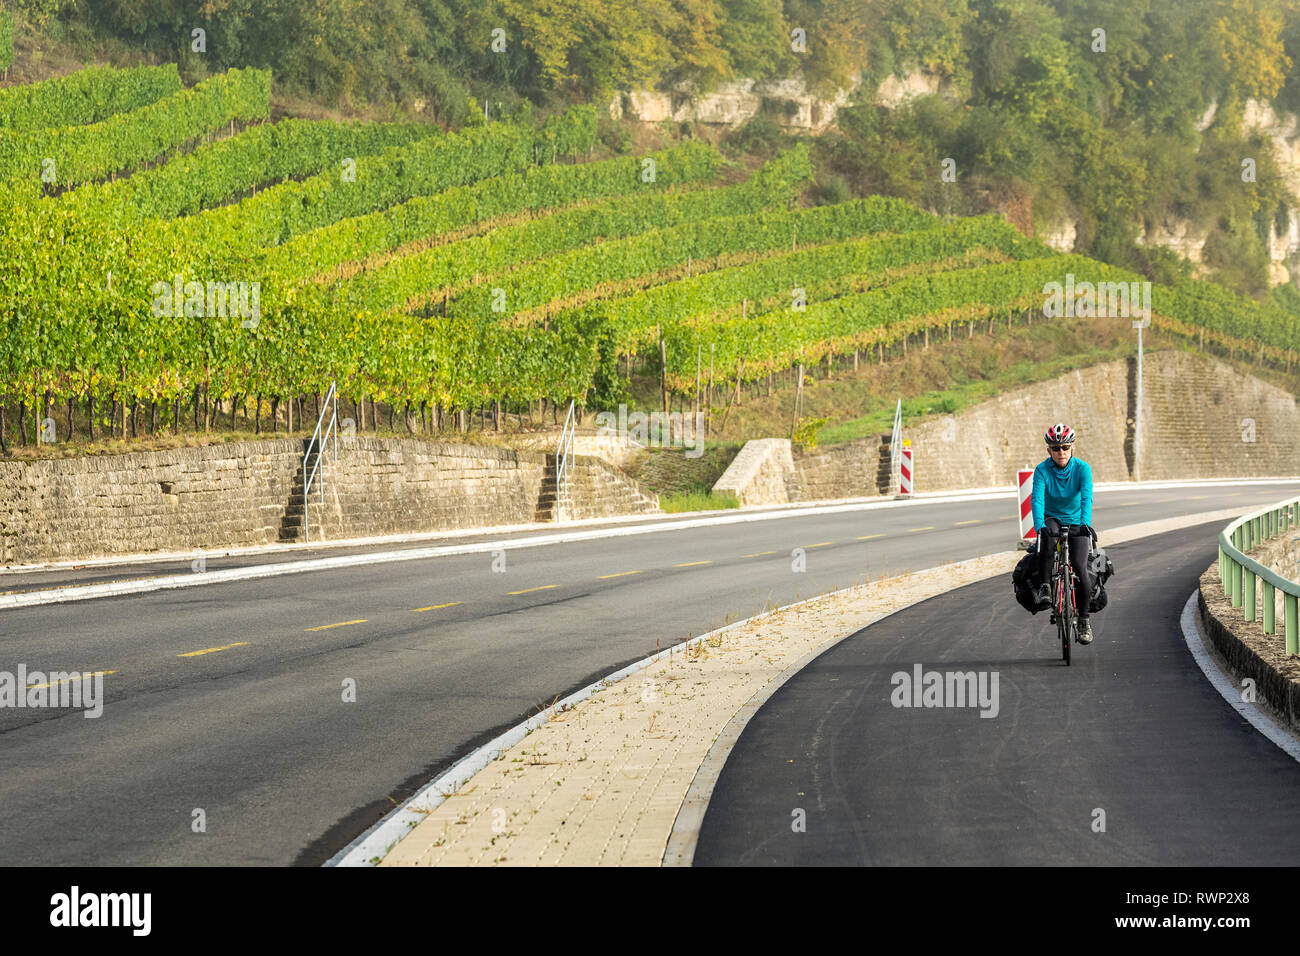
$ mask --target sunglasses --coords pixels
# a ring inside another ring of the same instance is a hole
[[[1072,449],[1072,445],[1068,444],[1062,445],[1049,445],[1049,450],[1052,452],[1067,451]]]

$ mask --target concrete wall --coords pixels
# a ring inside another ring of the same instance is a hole
[[[1012,485],[1017,468],[1036,465],[1047,457],[1042,436],[1047,425],[1061,420],[1072,425],[1079,434],[1075,454],[1090,464],[1095,481],[1124,481],[1133,477],[1133,418],[1137,406],[1135,360],[1120,360],[1070,372],[1053,379],[1017,389],[958,413],[915,424],[904,422],[903,437],[911,440],[914,452],[914,492]],[[1265,475],[1300,475],[1300,409],[1293,395],[1206,357],[1177,350],[1148,353],[1144,361],[1139,476],[1144,480]],[[793,461],[784,487],[763,492],[756,486],[746,492],[747,505],[875,495],[881,438],[877,436],[821,451]]]
[[[7,565],[157,551],[211,549],[279,541],[302,458],[302,440],[271,440],[77,459],[0,462],[0,563]],[[313,540],[533,522],[546,469],[544,453],[419,441],[357,438],[339,441],[339,459],[325,458],[325,504],[309,504]],[[577,457],[573,483],[574,518],[657,511],[657,498],[599,458]]]
[[[742,505],[783,503],[790,501],[787,478],[794,473],[790,439],[771,438],[748,441],[712,488],[713,492],[729,492],[736,495]]]

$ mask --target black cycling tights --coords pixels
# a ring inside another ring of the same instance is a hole
[[[1076,578],[1076,602],[1079,618],[1084,619],[1089,616],[1089,579],[1087,569],[1091,540],[1090,533],[1070,533],[1068,541],[1069,556]],[[1039,537],[1038,547],[1040,580],[1050,585],[1052,565],[1057,539],[1048,532]],[[1084,526],[1069,526],[1072,532]]]

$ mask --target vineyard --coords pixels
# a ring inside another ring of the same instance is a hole
[[[427,125],[269,119],[270,76],[258,70],[233,70],[184,89],[174,67],[95,68],[33,85],[0,89],[0,313],[0,443],[57,440],[87,437],[212,428],[217,415],[240,416],[260,431],[302,430],[305,399],[335,383],[360,427],[375,427],[383,408],[412,427],[465,427],[473,413],[496,424],[573,401],[590,410],[618,402],[638,369],[658,376],[664,403],[708,408],[731,392],[809,364],[865,354],[876,357],[912,336],[1042,312],[1049,282],[1135,283],[1143,278],[1079,256],[1057,254],[996,217],[942,219],[894,199],[876,197],[812,207],[800,204],[814,176],[807,147],[796,145],[749,174],[710,146],[694,141],[643,155],[603,158],[594,108],[579,106],[542,124],[482,122],[454,132]],[[1153,289],[1153,325],[1290,368],[1300,333],[1296,317],[1203,282]]]

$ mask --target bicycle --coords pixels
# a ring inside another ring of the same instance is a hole
[[[1071,662],[1071,644],[1077,634],[1078,620],[1075,585],[1076,579],[1068,555],[1068,536],[1071,529],[1063,525],[1062,532],[1056,539],[1051,580],[1052,609],[1051,622],[1056,624],[1061,642],[1063,660],[1068,667]],[[1068,592],[1068,607],[1066,599]]]

